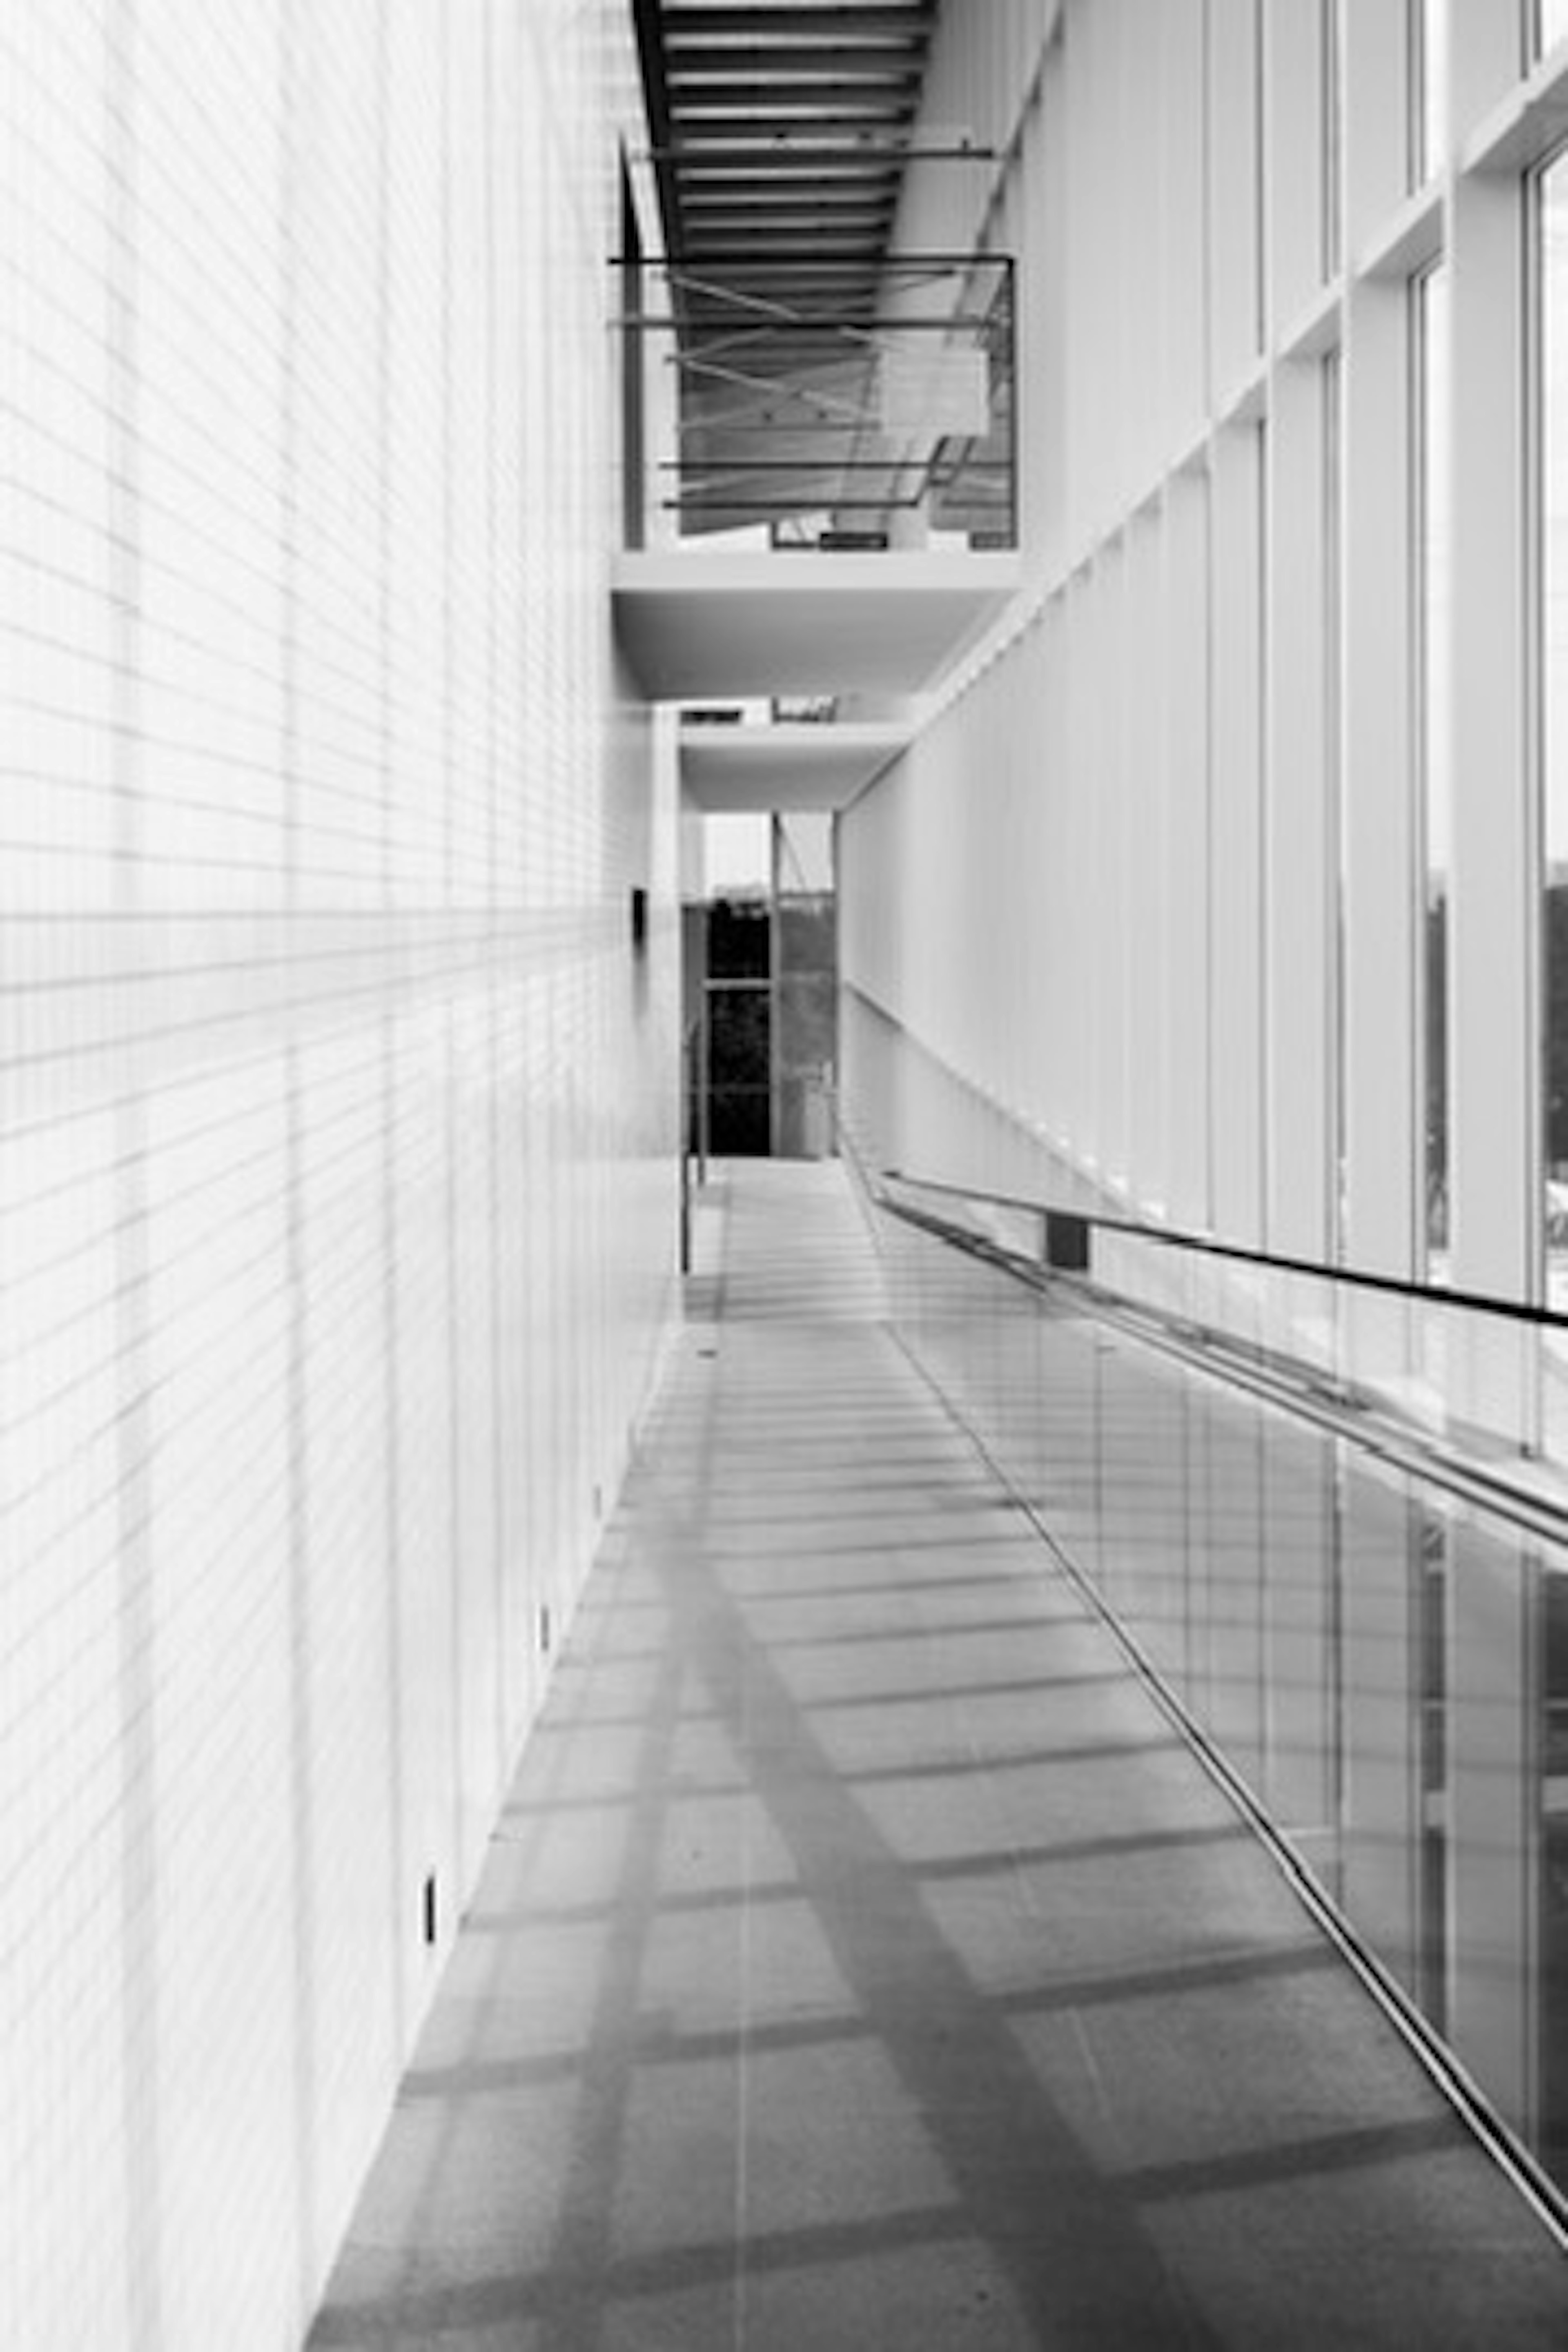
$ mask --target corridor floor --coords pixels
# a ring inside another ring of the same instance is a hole
[[[718,1172],[699,1219],[710,1270],[695,1276],[674,1362],[332,2282],[311,2347],[441,2347],[472,2352],[999,2352],[999,2347],[1545,2347],[1568,2341],[1568,2265],[1314,1927],[885,1328],[875,1256],[837,1169],[738,1162]]]

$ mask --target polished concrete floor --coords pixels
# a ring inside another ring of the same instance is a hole
[[[739,1163],[718,1174],[698,1221],[705,1258],[669,1377],[353,2224],[310,2345],[564,2352],[994,2352],[994,2347],[1542,2347],[1568,2343],[1568,2264],[1316,1929],[886,1330],[875,1257],[837,1170]]]

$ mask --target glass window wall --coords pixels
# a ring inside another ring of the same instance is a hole
[[[1449,596],[1449,394],[1447,363],[1448,274],[1441,263],[1415,281],[1414,290],[1415,409],[1417,682],[1415,711],[1422,875],[1421,973],[1425,1226],[1427,1279],[1440,1284],[1447,1279],[1449,1239],[1449,892],[1452,823],[1449,733],[1445,708],[1446,647]]]
[[[1347,863],[1349,828],[1343,803],[1346,772],[1342,739],[1342,368],[1341,352],[1333,351],[1323,360],[1321,382],[1323,451],[1323,647],[1325,782],[1324,803],[1331,832],[1327,864],[1331,879],[1331,1089],[1332,1174],[1331,1204],[1332,1255],[1342,1261],[1348,1254],[1348,1168],[1346,916],[1349,898]]]
[[[1540,808],[1542,1225],[1547,1304],[1568,1307],[1568,154],[1561,154],[1539,177],[1537,229],[1538,383],[1537,474],[1539,506]]]

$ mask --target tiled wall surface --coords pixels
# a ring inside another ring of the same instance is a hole
[[[0,423],[0,2342],[33,2352],[237,2352],[298,2342],[616,1485],[658,1352],[675,1243],[676,786],[663,737],[616,688],[602,575],[615,506],[605,317],[616,212],[614,130],[631,87],[624,11],[605,0],[21,0],[0,14],[0,257],[5,268]],[[649,945],[632,950],[631,887],[650,891]]]

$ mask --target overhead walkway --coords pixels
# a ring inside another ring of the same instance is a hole
[[[880,1266],[838,1169],[752,1162],[722,1170],[703,1200],[689,1320],[632,1476],[311,2340],[312,2346],[527,2347],[527,2352],[814,2352],[1014,2347],[1547,2347],[1568,2336],[1568,2264],[1546,2226],[1472,2136],[1161,1709],[1103,1622],[889,1331]]]
[[[621,554],[614,562],[612,593],[619,641],[648,700],[673,701],[836,693],[904,698],[937,689],[1024,584],[1019,559],[1014,553],[910,550],[889,553],[713,552],[655,549]]]

